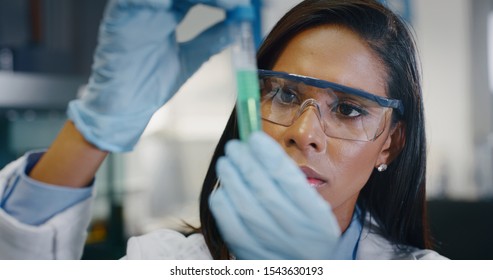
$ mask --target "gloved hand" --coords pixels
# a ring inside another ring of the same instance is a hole
[[[110,0],[100,27],[98,45],[95,52],[91,74],[86,91],[81,99],[69,103],[68,116],[87,140],[102,150],[117,152],[130,151],[138,140],[155,111],[165,104],[188,78],[211,56],[219,52],[232,41],[228,35],[228,22],[220,22],[190,41],[182,43],[176,41],[175,29],[191,7],[199,3],[210,5],[229,10],[241,5],[250,5],[248,0]]]
[[[228,142],[226,149],[226,156],[219,159],[216,167],[221,186],[211,194],[209,201],[210,207],[220,232],[228,247],[238,259],[330,259],[334,248],[340,235],[340,229],[330,206],[308,183],[304,174],[275,141],[262,132],[255,132],[245,144],[236,140]]]

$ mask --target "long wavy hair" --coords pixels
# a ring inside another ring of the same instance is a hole
[[[396,15],[377,1],[365,0],[308,0],[300,3],[282,17],[263,42],[257,54],[258,67],[262,69],[271,69],[286,46],[294,36],[307,29],[329,24],[343,26],[357,33],[363,39],[385,65],[388,78],[386,88],[388,95],[392,98],[402,100],[404,107],[404,116],[393,115],[393,123],[400,121],[404,124],[406,139],[403,149],[389,166],[386,172],[373,172],[359,195],[358,203],[364,211],[372,216],[380,226],[383,236],[396,245],[407,245],[425,249],[431,247],[427,223],[425,193],[426,153],[426,144],[419,64],[416,55],[415,41],[407,25]],[[230,255],[227,246],[222,239],[210,210],[208,199],[212,191],[220,184],[215,169],[218,158],[224,154],[224,146],[229,140],[238,138],[238,130],[235,110],[233,110],[216,148],[206,175],[200,197],[200,208],[201,232],[214,259],[228,259]]]

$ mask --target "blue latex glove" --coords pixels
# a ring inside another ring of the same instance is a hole
[[[332,253],[340,235],[340,229],[330,206],[308,183],[304,174],[275,141],[262,132],[255,132],[246,144],[236,140],[230,141],[226,147],[226,156],[219,159],[217,166],[217,172],[220,179],[220,187],[212,193],[209,201],[211,209],[221,234],[231,252],[239,259],[331,259]]]
[[[100,26],[98,45],[95,52],[91,74],[86,91],[81,99],[69,103],[68,116],[87,140],[102,150],[117,152],[128,151],[133,148],[154,113],[167,102],[188,78],[209,58],[223,49],[231,42],[227,26],[231,21],[218,23],[190,41],[182,43],[176,41],[175,29],[192,6],[201,3],[229,10],[241,5],[248,5],[250,0],[111,0],[106,8],[104,17]]]

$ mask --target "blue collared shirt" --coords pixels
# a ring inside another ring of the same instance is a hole
[[[34,180],[27,175],[39,160],[43,153],[41,152],[35,152],[29,154],[27,158],[27,164],[17,175],[14,179],[10,181],[3,194],[0,194],[0,208],[19,221],[26,224],[33,225],[41,225],[55,215],[76,204],[90,197],[93,189],[93,185],[83,188],[72,188],[56,186],[44,183]]]
[[[356,259],[356,254],[362,230],[361,217],[360,219],[361,211],[357,206],[354,212],[353,217],[349,226],[346,230],[341,236],[339,241],[334,251],[334,259],[341,260],[352,260]]]

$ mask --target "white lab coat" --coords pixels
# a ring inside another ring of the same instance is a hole
[[[146,259],[150,260],[157,259],[212,259],[202,234],[194,234],[186,237],[179,233],[171,230],[158,230],[142,236],[130,238],[127,248],[127,255],[124,259]],[[448,259],[431,250],[424,250],[411,247],[397,247],[393,245],[387,240],[378,234],[376,224],[367,219],[361,235],[356,255],[356,259],[363,260],[389,260],[393,259],[406,260],[443,260]],[[371,227],[369,223],[373,223]]]
[[[92,199],[87,199],[58,214],[40,226],[31,226],[19,222],[0,208],[0,259],[79,259],[82,255],[83,248],[86,237],[86,233],[91,217],[91,209]],[[127,254],[123,259],[212,259],[202,234],[194,234],[186,237],[176,231],[168,230],[158,230],[142,236],[130,238],[127,247]],[[402,248],[397,248],[379,234],[376,224],[367,219],[363,229],[357,252],[357,259],[446,259],[432,250],[422,250],[410,247]],[[0,171],[0,194],[2,194],[9,181],[16,177],[17,172],[22,172],[26,163],[26,156],[25,156],[10,164]]]

